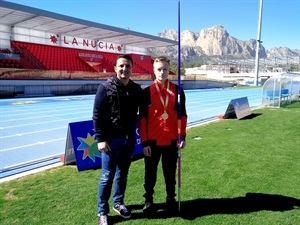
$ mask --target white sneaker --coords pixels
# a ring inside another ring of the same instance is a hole
[[[100,214],[98,217],[98,225],[108,225],[107,219],[107,215],[105,214]]]

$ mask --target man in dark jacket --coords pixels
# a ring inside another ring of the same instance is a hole
[[[113,209],[124,218],[130,218],[131,213],[124,204],[124,195],[127,183],[127,178],[132,156],[135,149],[136,141],[137,117],[139,103],[142,90],[140,85],[129,79],[132,71],[133,62],[131,56],[127,55],[121,55],[117,57],[115,68],[116,75],[108,79],[104,84],[100,84],[95,97],[93,113],[93,117],[95,136],[98,142],[98,150],[101,151],[102,165],[102,170],[99,183],[98,192],[98,224],[107,225],[107,215],[109,212],[109,206],[108,201],[110,197],[112,186],[114,181],[114,189],[112,198],[113,204]]]

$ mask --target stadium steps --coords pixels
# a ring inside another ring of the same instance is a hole
[[[11,47],[17,50],[21,53],[21,65],[26,69],[34,69],[55,70],[59,70],[72,72],[76,71],[93,72],[114,72],[114,67],[116,58],[119,53],[104,52],[94,51],[82,49],[78,49],[47,45],[11,40]],[[146,55],[134,54],[130,54],[133,59],[134,64],[132,73],[137,74],[152,74],[153,72],[152,61],[151,56]],[[88,57],[81,57],[81,55],[86,55],[102,55],[103,57],[95,67],[88,62]]]

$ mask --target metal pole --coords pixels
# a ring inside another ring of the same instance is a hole
[[[180,75],[181,69],[181,57],[180,45],[181,47],[180,40],[180,0],[178,2],[178,73],[178,91],[177,95],[178,107],[177,113],[178,119],[178,161],[178,209],[180,213],[181,205],[181,151],[180,147],[181,139],[181,106],[180,102],[181,86],[181,81],[180,83],[181,77],[181,73]]]
[[[262,16],[263,0],[260,0],[259,18],[258,23],[258,33],[257,38],[256,53],[256,57],[255,70],[256,74],[255,81],[255,86],[258,86],[259,69],[259,58],[260,44],[262,43],[260,39],[261,39],[261,32]]]

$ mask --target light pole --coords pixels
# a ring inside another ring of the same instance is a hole
[[[255,70],[256,74],[255,81],[255,86],[258,86],[259,68],[259,60],[260,44],[263,42],[259,39],[261,39],[261,32],[262,16],[263,0],[260,0],[259,18],[258,21],[258,33],[257,37],[256,54]]]

